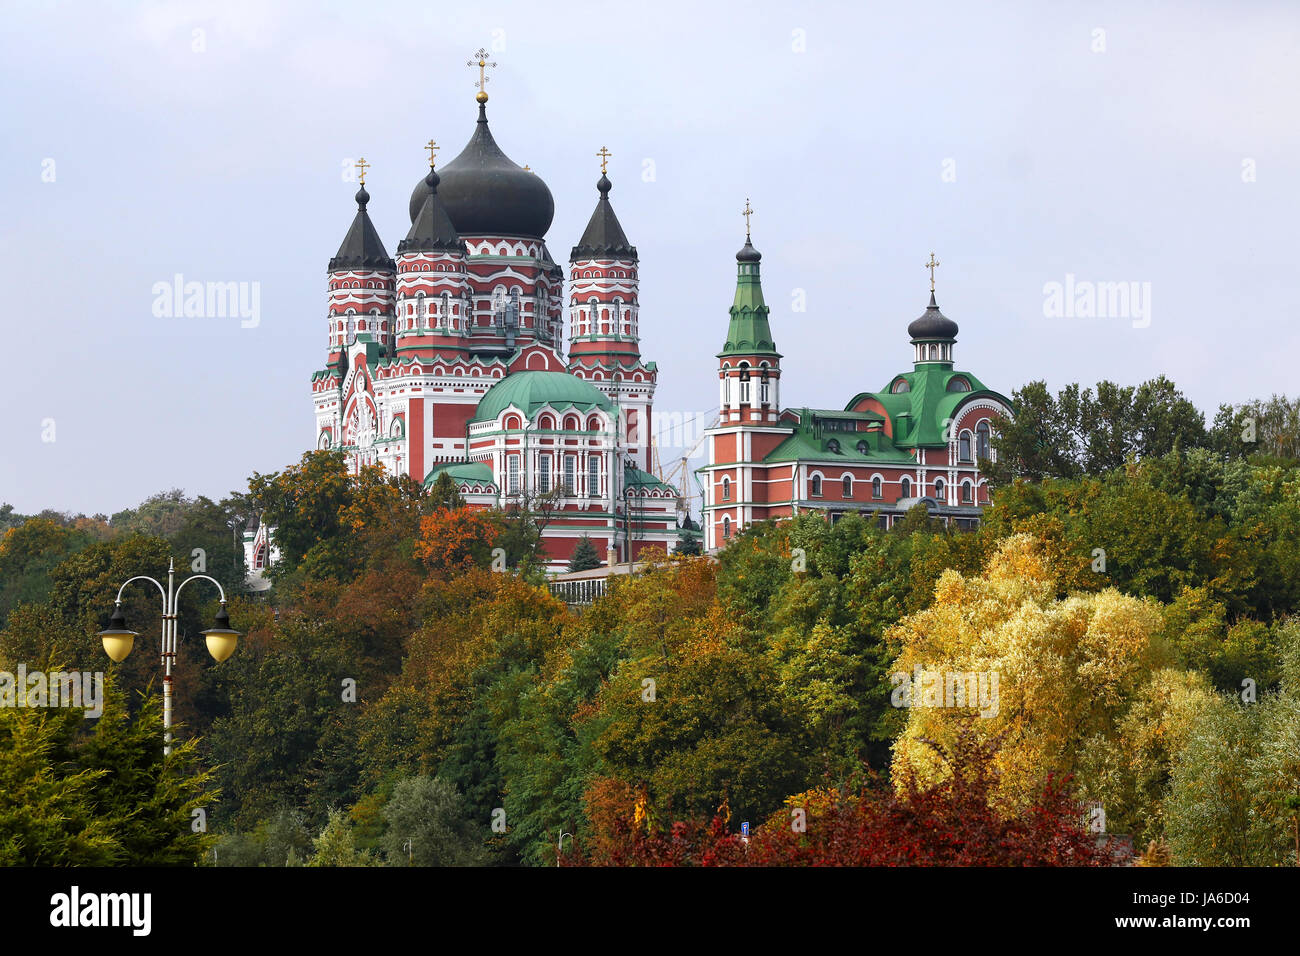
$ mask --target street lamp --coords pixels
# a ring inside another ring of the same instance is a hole
[[[157,580],[145,575],[132,577],[122,584],[119,590],[109,628],[99,632],[107,655],[116,663],[122,662],[130,653],[138,633],[127,629],[121,601],[125,587],[135,581],[144,580],[155,583],[163,597],[163,626],[161,644],[161,662],[164,669],[164,698],[163,721],[165,732],[164,754],[170,754],[170,733],[172,709],[172,666],[176,656],[178,605],[179,593],[184,586],[194,580],[203,579],[215,584],[219,590],[221,606],[216,616],[214,626],[201,632],[205,637],[208,650],[212,657],[219,662],[225,661],[235,650],[240,632],[231,629],[227,611],[224,590],[218,581],[204,574],[194,574],[175,585],[174,578],[174,560],[169,560],[168,582],[166,588]]]

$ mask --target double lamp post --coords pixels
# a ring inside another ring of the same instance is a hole
[[[161,661],[164,672],[164,700],[163,721],[165,732],[164,754],[170,753],[173,680],[172,671],[177,649],[178,600],[180,591],[187,584],[197,579],[207,580],[218,587],[221,605],[212,628],[203,631],[209,653],[218,662],[225,661],[235,650],[240,633],[231,628],[227,611],[224,590],[218,581],[205,574],[194,574],[175,585],[174,560],[170,560],[166,589],[154,578],[142,575],[128,579],[119,589],[109,627],[99,633],[106,653],[116,663],[122,662],[131,651],[138,633],[127,629],[121,605],[122,592],[134,581],[152,581],[163,596],[163,623],[161,643]]]

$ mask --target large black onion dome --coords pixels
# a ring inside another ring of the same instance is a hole
[[[514,163],[498,147],[489,129],[484,105],[480,104],[476,130],[462,152],[442,169],[438,194],[459,235],[513,236],[543,238],[554,217],[554,202],[549,189],[540,177]],[[412,193],[408,212],[413,223],[418,216],[430,189],[422,177]]]
[[[750,240],[747,235],[745,246],[738,252],[736,257],[738,262],[745,263],[758,263],[761,259],[761,253],[753,247]]]
[[[955,340],[959,329],[957,323],[942,314],[939,309],[932,291],[929,305],[922,315],[909,324],[908,332],[911,340]]]

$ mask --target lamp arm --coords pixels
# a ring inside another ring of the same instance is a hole
[[[218,587],[220,598],[222,604],[226,604],[226,599],[223,588],[217,580],[204,574],[194,574],[182,581],[176,588],[174,600],[178,599],[181,589],[187,584],[196,579],[201,579],[209,581]]]
[[[150,581],[157,586],[163,598],[164,609],[163,612],[165,616],[168,612],[167,605],[167,591],[157,580],[145,575],[130,578],[122,584],[116,597],[115,604],[120,605],[122,595],[126,586],[135,581],[142,580]]]

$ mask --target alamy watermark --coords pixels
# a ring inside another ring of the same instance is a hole
[[[0,671],[0,707],[55,708],[83,708],[87,719],[98,718],[103,714],[103,672],[54,671],[48,674],[42,671],[28,671],[25,664],[19,664],[17,672]]]
[[[927,707],[940,708],[976,708],[981,718],[995,718],[999,711],[999,671],[976,671],[972,672],[925,670],[917,663],[912,674],[902,671],[891,674],[890,679],[894,687],[891,697],[891,704],[897,708]]]
[[[176,273],[171,282],[161,281],[154,283],[151,290],[153,295],[152,314],[160,318],[219,318],[238,317],[242,328],[256,328],[260,323],[260,282],[246,282],[186,281],[182,274]]]
[[[1046,318],[1109,318],[1132,319],[1132,328],[1148,328],[1151,322],[1151,283],[1134,281],[1096,282],[1089,280],[1077,280],[1074,274],[1066,273],[1065,282],[1049,281],[1043,285],[1043,313]]]

